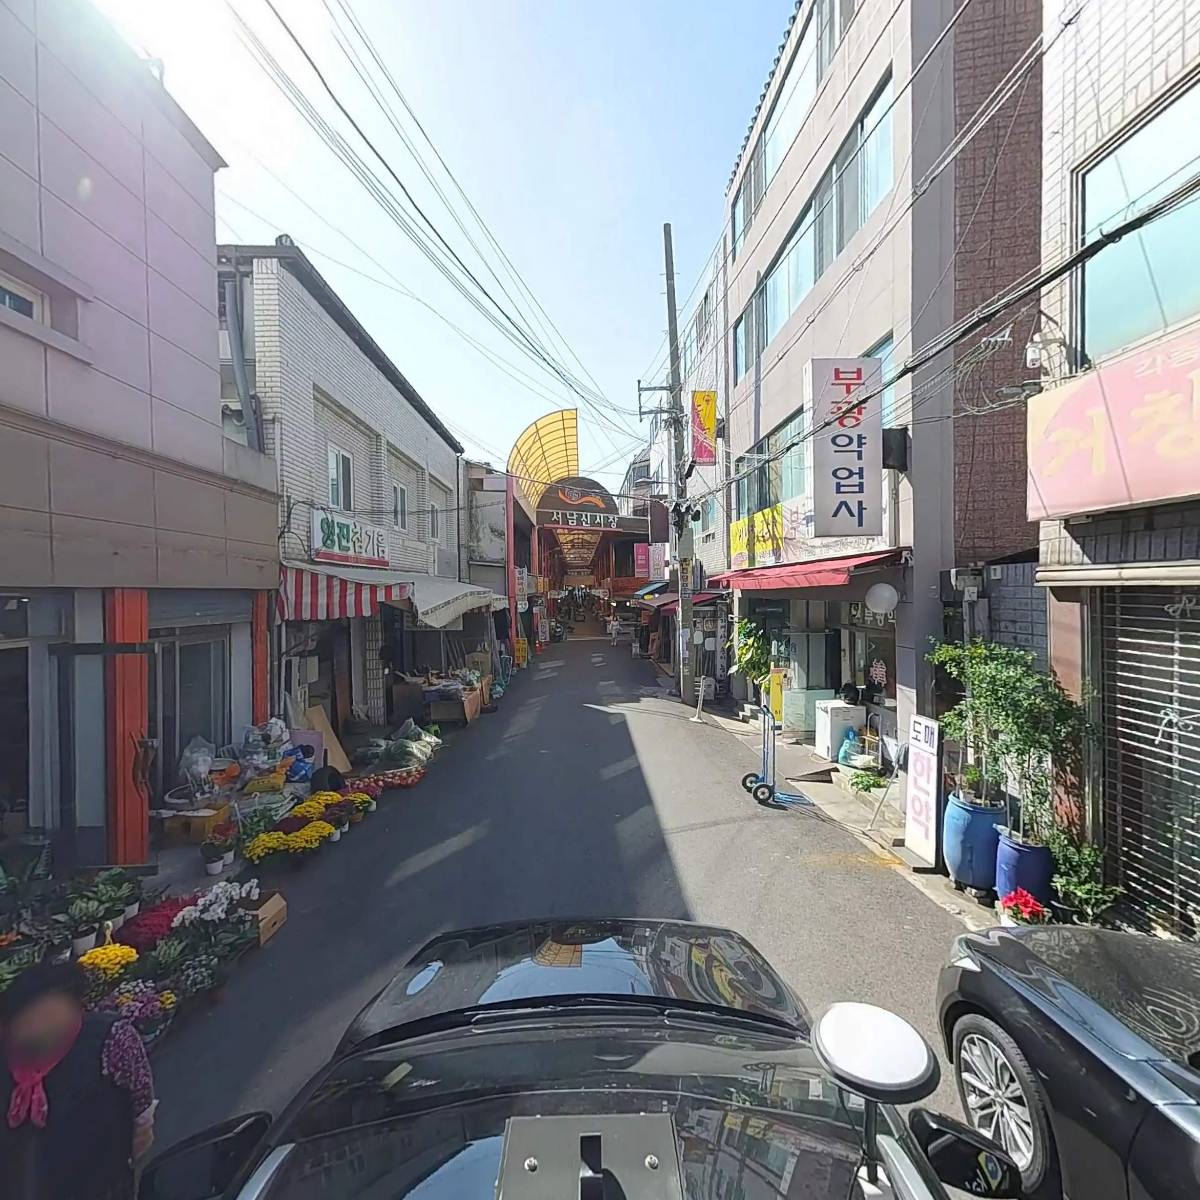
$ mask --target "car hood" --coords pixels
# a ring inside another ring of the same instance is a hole
[[[1170,942],[1140,934],[1081,927],[1046,925],[996,929],[970,939],[974,949],[1120,1054],[1144,1061],[1164,1060],[1195,1067],[1200,1050],[1200,945]]]
[[[356,1018],[339,1048],[344,1051],[390,1030],[455,1012],[572,996],[620,999],[652,998],[737,1010],[781,1022],[805,1036],[811,1024],[807,1011],[762,955],[740,935],[724,929],[676,921],[605,919],[501,923],[447,934],[430,942],[395,976]]]

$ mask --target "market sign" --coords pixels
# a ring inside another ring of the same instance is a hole
[[[536,525],[543,527],[600,531],[607,530],[649,534],[649,518],[622,515],[609,491],[596,481],[583,477],[568,477],[546,486],[538,503],[536,513]]]
[[[715,391],[693,391],[691,397],[691,457],[696,464],[709,465],[716,463],[716,404],[717,396]]]
[[[1031,521],[1193,497],[1200,491],[1200,326],[1193,324],[1189,329],[1119,357],[1060,386],[1030,397],[1027,408],[1028,478],[1027,513]]]
[[[810,359],[804,370],[805,392],[809,402],[813,449],[813,532],[815,537],[878,536],[883,532],[882,405],[882,364],[879,358],[828,359]]]
[[[387,532],[384,528],[363,522],[351,514],[314,508],[311,515],[311,557],[313,561],[351,565],[385,567],[389,565]]]
[[[908,755],[905,813],[905,851],[931,869],[938,865],[938,835],[940,826],[941,790],[941,733],[938,721],[914,714],[911,719]]]

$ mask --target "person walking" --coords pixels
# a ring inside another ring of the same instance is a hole
[[[0,998],[0,1195],[7,1200],[131,1200],[134,1196],[134,1164],[152,1144],[155,1101],[150,1063],[135,1027],[113,1014],[84,1011],[87,978],[77,965],[41,963],[18,976]]]

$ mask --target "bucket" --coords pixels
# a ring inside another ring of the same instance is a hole
[[[996,872],[998,835],[995,820],[998,811],[995,807],[974,803],[955,792],[948,795],[942,834],[943,856],[952,880],[966,887],[979,890],[991,890],[996,884]]]
[[[1005,827],[997,825],[998,841],[996,856],[995,889],[1000,899],[1021,887],[1045,906],[1051,900],[1051,879],[1054,868],[1053,856],[1049,848],[1038,845],[1028,845],[1014,839]]]

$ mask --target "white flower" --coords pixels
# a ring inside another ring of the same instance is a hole
[[[172,921],[172,928],[178,928],[190,925],[201,916],[200,908],[196,905],[192,905],[181,910],[176,914]]]

